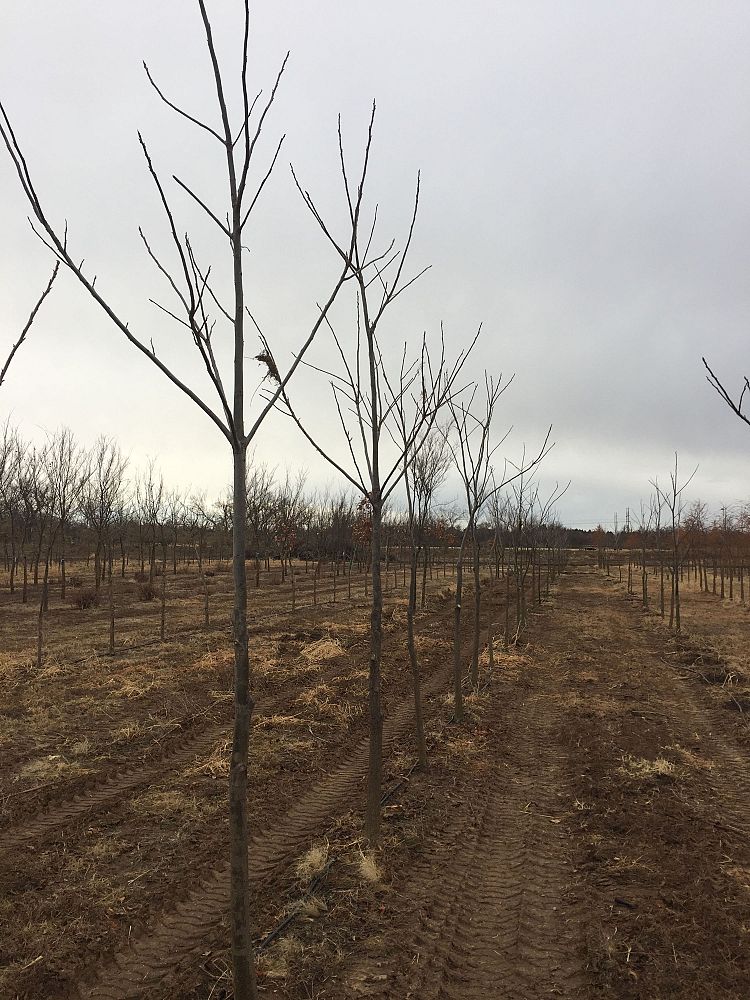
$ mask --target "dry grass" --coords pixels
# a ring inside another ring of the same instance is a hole
[[[618,773],[622,774],[631,779],[647,779],[655,777],[676,777],[676,769],[674,764],[662,756],[658,756],[653,760],[638,758],[627,754],[623,756],[623,763],[618,769]]]
[[[356,868],[362,880],[371,885],[377,884],[382,881],[383,874],[374,856],[373,852],[369,851],[365,853],[360,850],[359,854],[356,860]]]
[[[259,957],[258,964],[258,973],[260,977],[265,977],[272,980],[285,980],[290,974],[292,965],[301,958],[304,949],[302,944],[292,933],[278,939],[270,949]]]
[[[213,778],[225,778],[229,776],[231,755],[231,744],[230,740],[224,740],[213,748],[208,756],[199,758],[196,764],[186,770],[184,775],[188,778],[201,775],[207,775]]]
[[[328,911],[328,907],[324,900],[319,897],[313,895],[307,897],[300,901],[298,908],[299,915],[304,919],[313,920],[318,918]]]
[[[334,659],[344,654],[345,652],[339,641],[330,637],[321,639],[316,641],[301,650],[300,655],[310,662],[323,662]]]
[[[329,851],[329,845],[327,841],[324,843],[311,846],[309,850],[299,858],[294,867],[296,875],[301,882],[308,883],[325,868],[328,861]]]
[[[667,750],[679,754],[682,759],[687,765],[696,769],[705,770],[712,770],[714,767],[714,762],[706,759],[683,747],[678,744],[675,744],[664,748]]]
[[[59,754],[53,754],[30,761],[22,765],[19,771],[19,778],[26,779],[32,779],[36,782],[47,782],[62,778],[87,773],[86,769],[76,762],[72,762],[67,760]]]
[[[187,795],[182,791],[171,789],[151,789],[130,802],[131,810],[137,813],[144,813],[151,816],[158,817],[171,814],[184,818],[197,818],[202,814],[204,804],[198,801],[196,797]]]
[[[302,692],[296,697],[295,702],[306,707],[314,707],[318,708],[322,705],[330,702],[332,696],[335,696],[331,688],[326,683],[320,683]]]

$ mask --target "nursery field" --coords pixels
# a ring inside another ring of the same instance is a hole
[[[361,837],[367,750],[368,602],[363,574],[331,580],[297,571],[294,611],[289,578],[250,590],[251,652],[256,700],[250,763],[251,867],[260,995],[293,998],[692,998],[740,998],[750,995],[750,847],[746,838],[750,813],[750,623],[747,607],[683,587],[683,635],[675,636],[586,554],[575,554],[548,598],[535,607],[517,645],[503,645],[505,580],[484,581],[480,686],[466,691],[467,720],[453,721],[450,674],[453,612],[450,578],[436,572],[416,621],[430,768],[415,770],[412,697],[405,639],[405,590],[400,569],[391,570],[385,598],[383,675],[385,780],[381,847],[370,853]],[[219,571],[209,580],[209,625],[204,623],[204,591],[197,573],[166,574],[165,639],[161,640],[160,598],[145,602],[133,576],[115,580],[116,645],[110,654],[108,601],[82,609],[53,595],[45,621],[43,664],[36,666],[38,600],[23,604],[3,586],[0,612],[0,997],[229,998],[227,784],[231,714],[230,576]],[[468,664],[471,615],[465,614],[464,659]],[[495,634],[491,666],[486,642]]]

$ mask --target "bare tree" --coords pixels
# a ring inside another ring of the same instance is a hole
[[[384,508],[403,475],[403,441],[388,456],[387,449],[393,441],[386,426],[392,421],[397,400],[425,388],[426,398],[417,403],[422,417],[415,422],[406,450],[418,450],[420,441],[428,434],[441,398],[445,398],[460,370],[465,354],[461,355],[452,372],[445,372],[443,357],[435,370],[440,376],[430,378],[429,355],[424,341],[419,359],[407,364],[405,353],[399,371],[393,373],[391,384],[378,337],[380,324],[389,307],[427,268],[406,279],[405,268],[413,236],[419,202],[419,175],[417,180],[412,213],[403,247],[398,249],[393,238],[383,248],[374,249],[377,224],[377,208],[365,228],[362,218],[363,187],[372,145],[375,111],[373,103],[359,183],[353,184],[346,164],[340,118],[338,135],[341,172],[352,238],[349,244],[336,237],[321,215],[311,195],[297,183],[307,207],[345,265],[347,276],[356,288],[356,340],[347,351],[329,320],[328,325],[341,361],[340,373],[317,369],[328,378],[351,461],[348,469],[311,435],[284,394],[285,408],[315,450],[361,494],[370,514],[371,528],[370,551],[372,587],[368,701],[370,734],[365,832],[372,845],[379,840],[383,718],[381,698],[382,620],[383,601],[381,568]]]
[[[670,473],[670,486],[667,491],[658,486],[658,480],[651,480],[661,503],[668,511],[670,519],[670,530],[672,546],[671,561],[672,592],[669,624],[670,630],[673,626],[677,632],[681,632],[679,573],[682,560],[686,554],[681,535],[681,525],[684,506],[682,494],[697,473],[697,466],[686,480],[680,486],[678,475],[678,456],[675,452],[674,468]]]
[[[0,502],[7,527],[6,545],[6,554],[9,570],[9,593],[14,594],[15,575],[18,557],[18,531],[20,519],[19,514],[20,498],[19,479],[25,447],[21,441],[16,429],[6,420],[2,427],[2,437],[0,437]],[[8,541],[10,545],[10,551],[7,550]]]
[[[422,714],[419,665],[416,651],[414,626],[417,598],[417,575],[420,552],[425,551],[424,566],[425,575],[427,569],[426,530],[435,494],[444,481],[450,464],[450,453],[446,446],[444,435],[435,429],[422,441],[420,450],[416,451],[406,446],[412,436],[411,429],[402,400],[397,409],[399,423],[399,443],[404,445],[404,485],[407,503],[407,525],[410,557],[407,614],[407,647],[410,661],[415,709],[415,731],[419,763],[422,768],[427,767],[427,753]]]
[[[529,462],[522,460],[521,465],[509,471],[506,464],[501,478],[495,477],[491,460],[507,438],[509,431],[496,443],[491,442],[492,422],[498,400],[512,382],[512,378],[504,382],[485,373],[484,386],[484,402],[476,409],[474,405],[479,387],[475,385],[467,399],[451,398],[450,404],[455,441],[450,436],[446,438],[453,454],[454,462],[464,488],[467,518],[456,561],[456,584],[454,614],[453,672],[456,721],[464,720],[461,669],[461,627],[463,588],[463,561],[467,540],[472,543],[474,584],[474,613],[471,666],[470,674],[472,685],[477,686],[480,637],[481,588],[480,573],[479,542],[476,529],[480,512],[489,498],[514,480],[535,467],[549,450],[550,427],[538,455]]]
[[[113,521],[122,497],[127,460],[122,456],[118,443],[103,435],[95,442],[90,455],[90,466],[80,497],[80,506],[87,523],[95,535],[94,567],[95,589],[98,594],[104,578],[110,549],[110,538]]]
[[[47,475],[52,493],[53,517],[56,523],[54,532],[50,537],[45,567],[45,591],[46,591],[50,560],[55,539],[59,538],[61,600],[66,598],[65,534],[71,518],[78,509],[82,492],[90,474],[87,456],[83,448],[77,444],[70,429],[63,427],[50,437],[46,453]]]

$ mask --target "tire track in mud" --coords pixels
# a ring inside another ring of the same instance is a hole
[[[189,734],[166,751],[137,766],[118,770],[99,780],[92,778],[92,786],[67,799],[53,803],[37,814],[0,832],[0,850],[8,852],[42,838],[57,833],[80,817],[96,812],[151,783],[160,781],[208,751],[220,740],[231,736],[231,721],[226,721]],[[325,671],[305,680],[303,688],[294,677],[284,684],[279,691],[265,701],[260,693],[254,719],[261,719],[273,714],[288,704],[291,696],[307,688],[330,682],[347,669],[351,664],[336,663]],[[432,628],[434,624],[449,618],[451,611],[439,611],[428,616],[419,623],[420,630]]]
[[[478,803],[461,802],[459,815],[441,835],[436,850],[427,852],[399,893],[415,917],[409,934],[392,935],[379,951],[385,958],[375,965],[370,961],[353,974],[346,996],[361,996],[373,1000],[413,997],[423,1000],[479,1000],[500,996],[521,1000],[536,1000],[543,995],[576,996],[586,981],[579,955],[584,919],[581,903],[567,899],[576,861],[561,809],[561,798],[569,799],[568,760],[555,737],[559,716],[551,693],[531,698],[519,705],[510,765],[502,752],[494,763],[497,781]]]
[[[674,739],[685,747],[698,740],[701,756],[714,765],[702,775],[715,796],[715,804],[721,811],[721,816],[714,819],[725,819],[728,828],[741,836],[747,852],[746,832],[750,827],[750,753],[734,740],[731,731],[726,732],[726,718],[722,718],[722,710],[708,699],[701,696],[701,685],[695,676],[685,676],[684,669],[671,664],[668,670],[664,671],[665,656],[668,640],[666,636],[659,635],[657,641],[659,650],[645,650],[654,657],[655,665],[653,683],[657,703],[665,714],[665,722]],[[632,616],[634,606],[628,601],[624,614],[629,610]],[[654,645],[652,638],[647,645]]]
[[[206,937],[228,912],[230,876],[229,865],[224,864],[203,879],[187,898],[162,915],[151,929],[134,939],[127,949],[119,952],[108,962],[92,973],[93,982],[79,984],[79,995],[87,1000],[125,1000],[144,996],[184,963],[192,959]],[[346,760],[308,791],[280,822],[252,839],[249,848],[249,864],[251,885],[265,881],[290,862],[316,832],[345,808],[365,778],[370,742],[366,739],[360,742]],[[383,754],[387,754],[398,737],[404,733],[413,716],[413,699],[409,694],[385,721],[383,729]],[[444,667],[423,683],[424,702],[446,686],[450,671]]]
[[[750,827],[750,754],[740,746],[726,730],[726,720],[717,706],[701,696],[701,685],[696,676],[689,676],[690,666],[685,664],[676,665],[666,655],[676,634],[654,630],[649,623],[634,620],[643,616],[642,605],[620,592],[609,592],[607,627],[611,628],[611,616],[614,607],[619,618],[618,654],[624,656],[633,653],[653,661],[650,702],[665,725],[671,739],[685,748],[698,741],[701,756],[713,766],[702,775],[729,823],[745,830]],[[601,604],[590,603],[589,612],[602,620]],[[596,586],[601,587],[601,581],[595,576]]]

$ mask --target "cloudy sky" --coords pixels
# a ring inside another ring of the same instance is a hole
[[[541,476],[544,489],[573,480],[558,512],[570,524],[605,522],[648,496],[653,476],[667,477],[676,450],[686,474],[701,465],[690,491],[716,507],[749,497],[750,433],[706,386],[700,360],[704,353],[733,387],[750,371],[750,60],[750,6],[745,2],[466,2],[264,0],[253,5],[252,88],[268,88],[288,48],[291,58],[260,151],[259,170],[285,132],[284,152],[247,237],[248,292],[254,313],[284,359],[299,344],[335,278],[337,263],[291,184],[289,161],[340,232],[343,205],[336,147],[336,116],[341,112],[348,153],[356,164],[373,98],[378,105],[368,204],[378,203],[381,239],[404,241],[417,171],[422,171],[422,197],[410,265],[430,271],[394,305],[382,335],[386,354],[444,327],[449,354],[456,354],[483,323],[470,374],[516,375],[497,412],[496,436],[514,427],[503,449],[511,460],[540,443],[550,423],[556,445]],[[3,0],[0,16],[0,89],[49,214],[58,225],[68,219],[70,246],[122,317],[197,389],[207,389],[189,343],[147,300],[170,300],[138,240],[138,224],[168,260],[169,237],[137,143],[139,127],[165,180],[176,172],[224,214],[226,201],[219,146],[162,106],[144,78],[143,59],[167,94],[193,113],[215,122],[217,110],[197,5],[189,0],[111,2]],[[229,479],[229,448],[211,423],[132,348],[70,276],[62,277],[2,389],[1,407],[30,439],[65,423],[87,444],[100,432],[116,436],[136,466],[156,455],[169,483],[219,491]],[[50,258],[28,229],[27,212],[9,159],[0,157],[0,344],[10,345],[50,272]],[[255,456],[280,467],[305,467],[315,484],[336,481],[280,417],[259,436]],[[324,381],[308,371],[292,391],[310,428],[345,458]],[[189,230],[221,288],[227,286],[225,249],[173,183],[169,189],[181,229]],[[228,78],[235,82],[242,26],[239,0],[213,0],[209,6]],[[351,307],[342,302],[336,326],[351,343]],[[315,360],[328,364],[331,345],[324,338],[315,348]],[[248,375],[259,372],[249,344]]]

